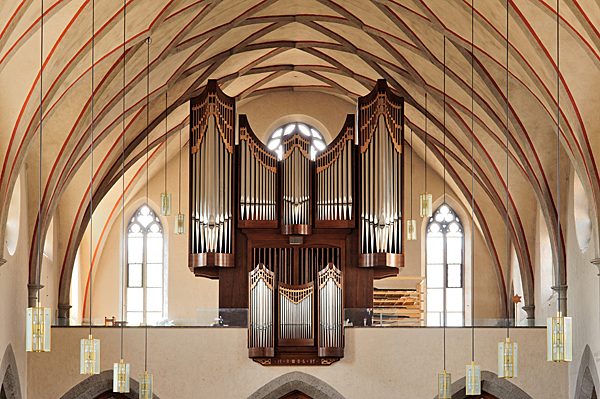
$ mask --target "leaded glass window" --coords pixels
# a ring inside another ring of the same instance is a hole
[[[157,215],[149,206],[143,205],[135,212],[130,221],[127,231],[127,240],[126,305],[126,319],[129,325],[137,326],[145,322],[150,325],[154,325],[165,316],[164,301],[164,253],[163,228]]]
[[[442,326],[444,310],[444,288],[446,292],[446,326],[462,326],[464,322],[464,289],[463,285],[464,275],[464,232],[460,220],[454,211],[446,204],[442,204],[434,213],[429,221],[426,232],[426,245],[427,267],[426,271],[427,285],[427,326]]]
[[[267,147],[271,150],[277,153],[279,159],[283,159],[283,146],[282,144],[286,136],[292,135],[298,133],[311,142],[310,155],[312,160],[314,160],[317,153],[325,149],[326,145],[322,135],[318,130],[311,126],[303,123],[298,123],[294,122],[282,126],[274,131],[267,142]]]

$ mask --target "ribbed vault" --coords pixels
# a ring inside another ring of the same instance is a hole
[[[386,78],[390,87],[405,98],[407,126],[415,131],[415,152],[424,156],[425,97],[428,93],[430,165],[441,172],[445,124],[449,183],[468,205],[471,194],[471,88],[474,94],[475,215],[500,276],[505,280],[505,227],[497,222],[506,211],[506,1],[475,1],[474,44],[471,39],[471,0],[127,0],[125,42],[123,47],[123,2],[97,2],[95,14],[94,139],[94,208],[120,183],[122,144],[124,134],[127,197],[132,195],[144,169],[147,131],[151,148],[150,171],[157,171],[164,153],[164,140],[187,126],[189,99],[202,91],[208,79],[217,79],[223,90],[241,105],[282,90],[326,93],[352,103],[369,92],[378,78]],[[91,0],[46,0],[43,89],[44,140],[41,226],[36,223],[31,231],[30,283],[37,282],[37,230],[44,237],[54,213],[61,212],[59,260],[62,264],[59,305],[67,308],[72,264],[89,220],[91,93]],[[535,221],[532,205],[538,203],[552,239],[555,261],[557,245],[565,245],[557,232],[556,103],[556,5],[547,0],[508,0],[509,17],[509,188],[510,239],[518,255],[526,304],[533,305]],[[0,153],[4,154],[0,184],[2,235],[5,228],[10,197],[20,169],[27,162],[37,165],[40,101],[39,48],[40,0],[0,1],[0,105],[4,111],[0,123]],[[561,6],[561,73],[560,77],[561,183],[566,182],[571,164],[589,194],[594,232],[598,231],[599,179],[594,155],[600,150],[600,138],[589,133],[598,129],[595,105],[600,94],[589,90],[600,78],[600,11],[595,3],[563,0]],[[146,109],[146,37],[150,37],[150,102]],[[30,192],[37,192],[37,167],[30,167]],[[444,35],[446,39],[446,94],[444,98]],[[107,209],[121,210],[114,195]],[[561,207],[566,205],[566,193],[562,190]],[[564,250],[560,272],[565,275]],[[165,93],[168,93],[168,109],[165,114]],[[122,71],[126,63],[125,92]],[[125,131],[120,123],[125,113]],[[471,58],[475,59],[471,79]]]

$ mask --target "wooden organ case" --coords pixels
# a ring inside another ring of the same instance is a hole
[[[403,99],[392,93],[381,79],[372,92],[358,101],[358,115],[348,115],[340,133],[326,148],[319,152],[311,147],[310,130],[304,125],[281,133],[281,148],[270,151],[254,134],[245,115],[235,118],[235,100],[225,95],[214,81],[210,81],[202,94],[191,100],[190,127],[190,195],[189,266],[196,276],[219,280],[219,305],[221,309],[248,308],[248,356],[262,365],[328,365],[344,357],[344,324],[363,325],[371,322],[369,311],[373,306],[373,280],[395,275],[403,265]],[[223,318],[233,317],[223,312]]]

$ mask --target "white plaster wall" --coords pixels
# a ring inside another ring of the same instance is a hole
[[[599,269],[589,262],[599,255],[594,253],[593,245],[590,245],[585,253],[581,252],[576,232],[573,193],[573,170],[571,170],[571,177],[568,185],[568,198],[567,225],[563,227],[566,241],[567,265],[567,305],[568,315],[573,318],[573,360],[569,365],[569,397],[574,398],[578,373],[584,348],[589,344],[598,370],[600,358],[600,304],[599,289],[600,279],[598,275]],[[596,236],[592,234],[591,240],[598,240]],[[597,394],[600,387],[596,387]]]
[[[189,219],[187,190],[188,173],[186,156],[182,162],[182,193],[181,210],[186,216],[186,235],[174,235],[175,216],[178,211],[178,177],[179,157],[174,155],[169,161],[167,166],[168,170],[167,191],[172,194],[172,214],[166,217],[160,216],[165,236],[165,253],[168,270],[168,319],[196,319],[196,309],[218,309],[218,281],[195,277],[188,267],[188,237],[187,233]],[[109,216],[103,213],[113,208],[115,199],[94,213],[94,241],[98,240],[103,228],[107,228],[95,261],[93,279],[93,318],[102,320],[106,317],[115,316],[119,321],[120,317],[119,299],[120,295],[120,266],[122,262],[122,230],[120,204],[110,224],[96,226],[96,220],[104,222]],[[164,158],[157,158],[155,162],[151,161],[149,189],[150,205],[156,213],[160,214],[160,195],[164,190]],[[135,187],[131,196],[127,197],[125,219],[127,225],[131,216],[146,200],[146,181],[144,168],[141,180]],[[89,237],[87,233],[82,242],[80,258],[82,274],[80,292],[84,294],[89,265]],[[169,143],[169,153],[176,150],[173,139]],[[187,147],[181,151],[185,157]],[[153,167],[157,169],[153,175]]]
[[[327,367],[264,367],[247,358],[247,329],[189,328],[151,328],[148,333],[148,372],[155,376],[155,393],[163,399],[186,398],[204,398],[235,399],[246,398],[256,390],[276,377],[294,370],[303,371],[325,381],[348,399],[383,398],[435,398],[437,386],[437,373],[442,371],[442,328],[359,328],[346,330],[346,356],[339,362]],[[87,328],[73,327],[69,328],[53,328],[55,351],[42,356],[28,355],[28,372],[36,377],[28,381],[29,399],[59,398],[86,377],[79,374],[79,340],[88,335]],[[511,381],[534,398],[563,399],[567,397],[567,365],[546,363],[545,329],[512,329],[510,338],[519,343],[519,377]],[[465,365],[470,362],[470,329],[466,328],[447,329],[447,371],[451,373],[454,381],[465,376]],[[497,343],[505,339],[505,328],[477,328],[476,333],[476,360],[484,369],[497,373]],[[144,366],[144,328],[126,328],[125,333],[125,361],[131,363],[131,377],[138,380]],[[111,369],[120,357],[120,328],[94,328],[93,337],[101,339],[101,370]]]
[[[21,210],[19,218],[20,227],[15,253],[11,256],[5,248],[4,257],[7,261],[4,265],[0,266],[0,363],[8,344],[12,345],[18,368],[22,397],[26,398],[27,369],[25,347],[26,309],[28,305],[28,294],[27,290],[29,257],[27,201],[27,194],[26,173],[21,173]],[[43,306],[48,306],[48,302],[43,302]],[[2,380],[4,376],[0,376],[0,385]]]

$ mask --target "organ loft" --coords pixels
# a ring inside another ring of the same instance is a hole
[[[404,262],[403,183],[404,99],[392,93],[384,80],[379,80],[371,92],[358,100],[356,115],[348,115],[338,135],[326,146],[313,146],[315,138],[323,139],[317,131],[302,123],[290,124],[275,132],[268,146],[258,140],[246,115],[237,115],[235,100],[222,92],[215,81],[210,81],[202,94],[190,101],[190,186],[189,269],[199,278],[219,279],[219,309],[248,308],[248,356],[264,366],[288,364],[328,365],[344,357],[344,324],[362,325],[371,321],[368,312],[373,306],[373,280],[397,275]],[[224,312],[222,318],[234,317]]]

